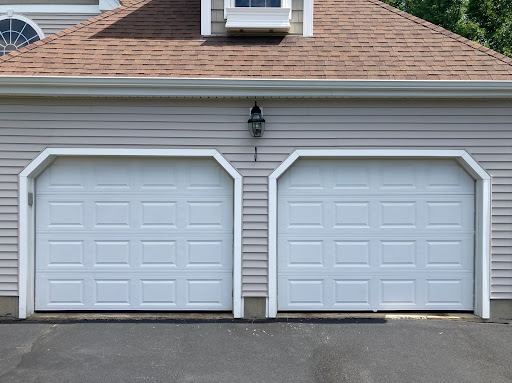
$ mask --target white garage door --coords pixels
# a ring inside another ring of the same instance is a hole
[[[156,159],[60,158],[36,180],[36,310],[230,310],[232,305],[233,181],[214,161],[209,159]]]
[[[474,182],[454,161],[446,160],[299,160],[278,182],[278,309],[285,310],[469,310],[473,308],[474,212]]]

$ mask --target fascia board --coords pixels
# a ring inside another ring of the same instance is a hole
[[[129,97],[228,97],[311,98],[410,98],[417,99],[440,98],[474,99],[485,98],[512,98],[512,81],[477,81],[363,80],[311,80],[263,79],[175,78],[111,77],[64,77],[42,76],[0,76],[0,96],[40,96]]]

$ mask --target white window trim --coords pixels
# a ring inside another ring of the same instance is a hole
[[[114,9],[112,4],[105,4],[103,9],[98,5],[70,5],[42,4],[22,5],[24,4],[15,4],[11,5],[0,5],[0,13],[7,13],[9,12],[31,14],[36,13],[46,13],[57,14],[61,13],[86,14],[97,14],[101,13],[101,10],[107,10]]]
[[[233,314],[235,318],[242,318],[242,257],[241,248],[242,226],[242,177],[228,161],[216,149],[108,149],[86,148],[48,148],[33,160],[19,175],[19,289],[19,318],[23,319],[34,313],[35,297],[35,273],[34,269],[35,261],[35,231],[34,227],[35,217],[35,204],[29,207],[28,194],[32,193],[35,201],[35,179],[60,156],[70,156],[145,157],[194,157],[213,158],[232,178],[234,182],[234,228],[233,251],[234,260],[233,265]]]
[[[5,16],[0,16],[0,21],[7,19],[17,19],[22,21],[26,23],[32,27],[36,32],[38,35],[40,39],[44,39],[45,35],[42,29],[32,20],[22,15],[16,14],[13,14]]]
[[[490,262],[491,220],[491,176],[464,150],[420,150],[398,149],[301,149],[293,152],[269,177],[269,283],[268,287],[269,295],[267,303],[267,313],[270,318],[275,318],[277,313],[277,213],[278,179],[300,158],[388,158],[432,158],[453,159],[476,181],[475,200],[475,254],[474,313],[485,319],[490,318]]]
[[[230,8],[234,8],[235,6],[235,0],[224,0],[224,17],[226,20],[227,16],[227,9]],[[290,9],[290,13],[289,17],[291,20],[291,12],[292,4],[292,0],[281,0],[281,8],[288,8]]]

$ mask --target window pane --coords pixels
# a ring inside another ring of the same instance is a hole
[[[24,30],[23,29],[23,34],[26,38],[28,40],[32,39],[33,37],[38,36],[36,31],[31,26],[27,24]]]
[[[11,27],[13,31],[20,32],[22,31],[26,24],[25,22],[18,19],[12,19],[12,23]]]
[[[267,5],[265,6],[270,7],[281,7],[281,0],[266,0]]]
[[[238,7],[249,7],[249,0],[236,0],[235,2],[235,6]]]
[[[12,52],[40,39],[35,29],[25,22],[19,19],[14,18],[10,18],[0,21],[0,44],[2,49],[0,49],[0,56]]]
[[[265,0],[251,0],[251,7],[265,7]]]

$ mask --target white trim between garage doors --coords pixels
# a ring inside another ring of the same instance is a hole
[[[84,148],[47,148],[20,173],[19,182],[19,317],[23,319],[34,312],[34,266],[35,256],[34,233],[35,211],[34,207],[29,205],[29,192],[34,199],[34,180],[60,156],[80,156],[133,157],[196,157],[211,157],[234,179],[234,234],[233,253],[234,257],[233,270],[233,313],[235,318],[242,318],[241,275],[241,242],[242,220],[242,177],[217,150],[213,149],[106,149]]]
[[[491,177],[465,150],[419,150],[397,149],[353,149],[347,150],[339,149],[301,149],[293,152],[269,177],[269,291],[267,313],[269,318],[276,318],[277,312],[277,181],[293,164],[299,157],[319,158],[399,158],[420,159],[424,158],[453,159],[476,181],[475,211],[475,283],[474,310],[475,314],[485,319],[490,318],[490,257],[491,203]]]

